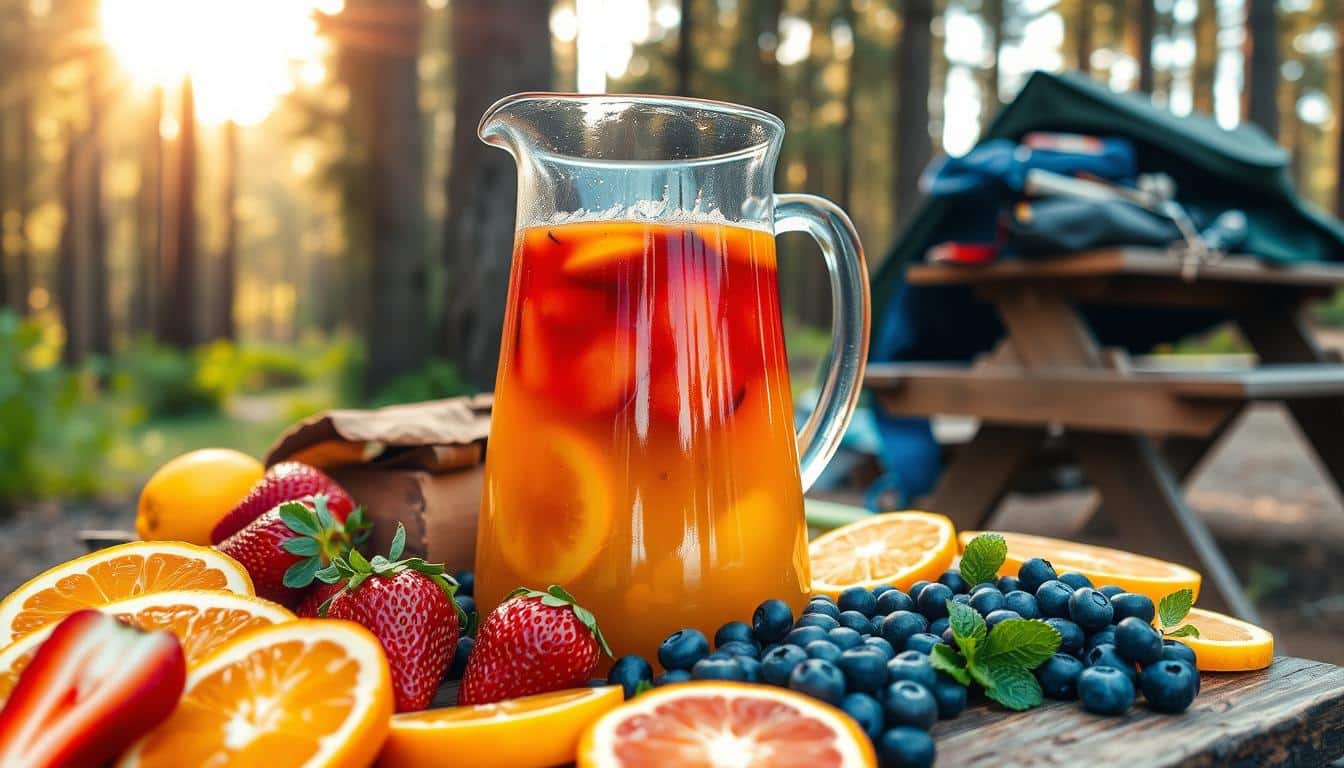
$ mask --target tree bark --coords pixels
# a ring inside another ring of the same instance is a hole
[[[854,197],[854,175],[853,171],[855,142],[854,135],[856,121],[857,83],[859,72],[859,60],[860,32],[853,3],[848,0],[842,0],[839,14],[851,31],[853,43],[851,49],[843,101],[844,107],[844,116],[840,127],[841,135],[841,155],[838,203],[845,211],[851,211]]]
[[[1142,92],[1150,95],[1154,92],[1155,79],[1152,52],[1157,20],[1154,0],[1134,0],[1137,6],[1134,10],[1137,26],[1134,55],[1139,67],[1138,89]]]
[[[452,142],[447,215],[443,257],[446,286],[442,330],[438,335],[439,351],[455,364],[469,383],[484,390],[494,385],[514,235],[514,212],[516,204],[516,170],[511,158],[502,151],[481,146],[472,128],[488,106],[501,97],[514,92],[549,88],[552,74],[548,0],[455,0],[452,13],[452,49],[455,56],[454,111],[457,125]]]
[[[1344,218],[1344,121],[1337,117],[1335,121],[1336,125],[1336,178],[1334,207],[1336,217]],[[1344,104],[1344,45],[1340,44],[1344,39],[1344,13],[1337,13],[1335,21],[1335,59],[1337,75],[1336,85],[1337,89],[1334,109],[1338,112]]]
[[[986,75],[987,80],[981,116],[981,131],[983,132],[1002,105],[1000,93],[1000,78],[999,55],[1004,34],[1005,15],[1004,0],[985,0],[984,11],[989,34],[990,62]]]
[[[1247,43],[1250,53],[1246,57],[1247,66],[1246,111],[1247,119],[1260,127],[1271,136],[1277,138],[1279,131],[1279,115],[1277,97],[1279,70],[1278,29],[1275,0],[1247,0]]]
[[[88,106],[86,192],[87,196],[88,246],[88,297],[89,353],[104,358],[110,356],[112,349],[112,321],[110,307],[110,290],[107,225],[103,197],[103,102],[102,75],[103,59],[99,57],[94,59],[86,79]]]
[[[1094,15],[1093,0],[1077,0],[1076,15],[1074,21],[1075,30],[1073,36],[1075,65],[1078,71],[1084,74],[1090,74],[1091,68],[1091,56],[1093,49],[1093,33]]]
[[[231,120],[225,122],[222,129],[224,174],[221,213],[224,218],[224,240],[221,252],[220,270],[214,327],[217,337],[232,341],[236,339],[234,312],[237,274],[238,224],[236,212],[239,169],[239,126]]]
[[[163,87],[155,86],[152,91],[145,118],[140,155],[140,172],[136,197],[135,250],[128,324],[132,335],[153,331],[155,288],[161,258],[162,196],[161,192],[163,143],[160,132],[163,113]]]
[[[1219,54],[1217,41],[1218,25],[1216,0],[1199,0],[1197,14],[1195,20],[1195,60],[1192,76],[1193,106],[1195,111],[1204,114],[1213,114],[1215,109],[1214,96],[1214,88]]]
[[[17,139],[18,144],[14,174],[17,202],[19,239],[14,278],[21,313],[28,314],[31,310],[29,297],[32,289],[32,259],[31,246],[27,234],[28,215],[31,209],[31,166],[33,159],[32,101],[29,70],[34,57],[32,53],[36,45],[28,34],[28,4],[22,3],[15,22],[16,34],[21,41],[21,54],[17,69],[22,75],[16,107]]]
[[[678,44],[676,58],[677,93],[684,96],[691,96],[694,55],[693,42],[694,21],[693,14],[693,0],[681,0],[680,7],[680,20],[678,32]]]
[[[17,307],[20,301],[17,295],[11,295],[11,283],[8,247],[7,227],[4,222],[5,215],[8,210],[8,189],[9,185],[7,144],[8,128],[8,115],[0,111],[0,309]],[[6,92],[7,79],[0,73],[0,92]]]
[[[196,323],[196,244],[195,240],[196,126],[193,87],[190,78],[182,80],[179,128],[177,142],[177,159],[172,177],[172,235],[166,243],[157,324],[159,341],[181,349],[189,348],[197,342]]]
[[[931,74],[933,0],[907,0],[895,60],[895,74],[897,111],[894,154],[897,159],[897,169],[894,219],[898,228],[904,225],[919,200],[918,179],[932,157],[932,145],[929,133],[929,97]]]
[[[59,171],[58,190],[63,215],[57,249],[56,292],[65,339],[62,355],[63,361],[70,366],[78,365],[83,360],[86,350],[83,317],[83,303],[79,294],[79,278],[82,266],[79,262],[76,224],[79,214],[77,206],[77,161],[78,144],[73,126],[66,124],[65,150]]]

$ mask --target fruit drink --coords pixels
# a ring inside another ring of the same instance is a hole
[[[525,228],[517,234],[486,466],[476,559],[478,606],[486,613],[516,586],[563,585],[595,614],[616,655],[638,653],[653,661],[660,640],[679,628],[698,627],[710,635],[718,625],[750,615],[761,600],[777,596],[803,608],[809,583],[806,537],[788,369],[781,329],[774,236],[766,230],[704,220],[685,223],[586,221]]]

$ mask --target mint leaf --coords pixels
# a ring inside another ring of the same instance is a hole
[[[994,580],[1006,559],[1007,546],[1003,536],[995,533],[985,533],[977,536],[968,543],[963,551],[960,567],[961,576],[971,585]]]
[[[957,651],[944,644],[937,644],[932,649],[930,655],[932,666],[936,669],[946,673],[964,686],[970,684],[971,680],[970,675],[966,668],[966,661]]]
[[[1200,638],[1200,633],[1196,626],[1190,624],[1186,624],[1175,630],[1168,632],[1164,632],[1166,637],[1191,637]]]
[[[986,695],[1007,708],[1019,711],[1039,706],[1044,699],[1039,683],[1031,673],[1018,667],[1002,666],[995,666],[987,669],[985,673],[990,681],[990,685],[985,685]]]
[[[1033,669],[1048,659],[1058,650],[1061,640],[1060,632],[1042,620],[1009,619],[1000,623],[989,633],[987,641],[976,656],[976,663],[990,667],[1009,666],[1027,670]]]
[[[1193,591],[1187,588],[1176,591],[1162,598],[1159,603],[1158,614],[1160,622],[1163,627],[1175,626],[1184,620],[1193,604]]]
[[[977,650],[980,644],[984,642],[987,634],[985,621],[976,611],[967,605],[949,600],[946,604],[949,616],[949,621],[957,644],[968,661],[973,664],[977,659]]]

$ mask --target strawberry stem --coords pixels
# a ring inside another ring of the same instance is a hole
[[[357,549],[351,548],[342,556],[333,557],[329,566],[316,572],[315,577],[328,584],[342,584],[342,588],[333,593],[318,609],[319,615],[325,615],[330,602],[342,591],[353,592],[367,579],[373,577],[391,578],[406,570],[411,570],[422,574],[442,589],[455,609],[461,626],[465,627],[469,618],[454,597],[459,584],[447,574],[444,564],[429,563],[420,557],[398,559],[404,550],[405,534],[404,527],[400,522],[387,557],[377,555],[367,560]]]

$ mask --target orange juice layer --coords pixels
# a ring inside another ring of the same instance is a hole
[[[781,328],[773,236],[763,231],[718,224],[657,224],[634,222],[587,222],[525,229],[517,239],[493,416],[477,550],[477,600],[486,612],[516,586],[564,585],[595,613],[616,654],[638,653],[652,660],[663,637],[685,626],[710,632],[728,620],[748,620],[756,603],[773,596],[803,607],[809,585],[806,540],[789,383]]]

